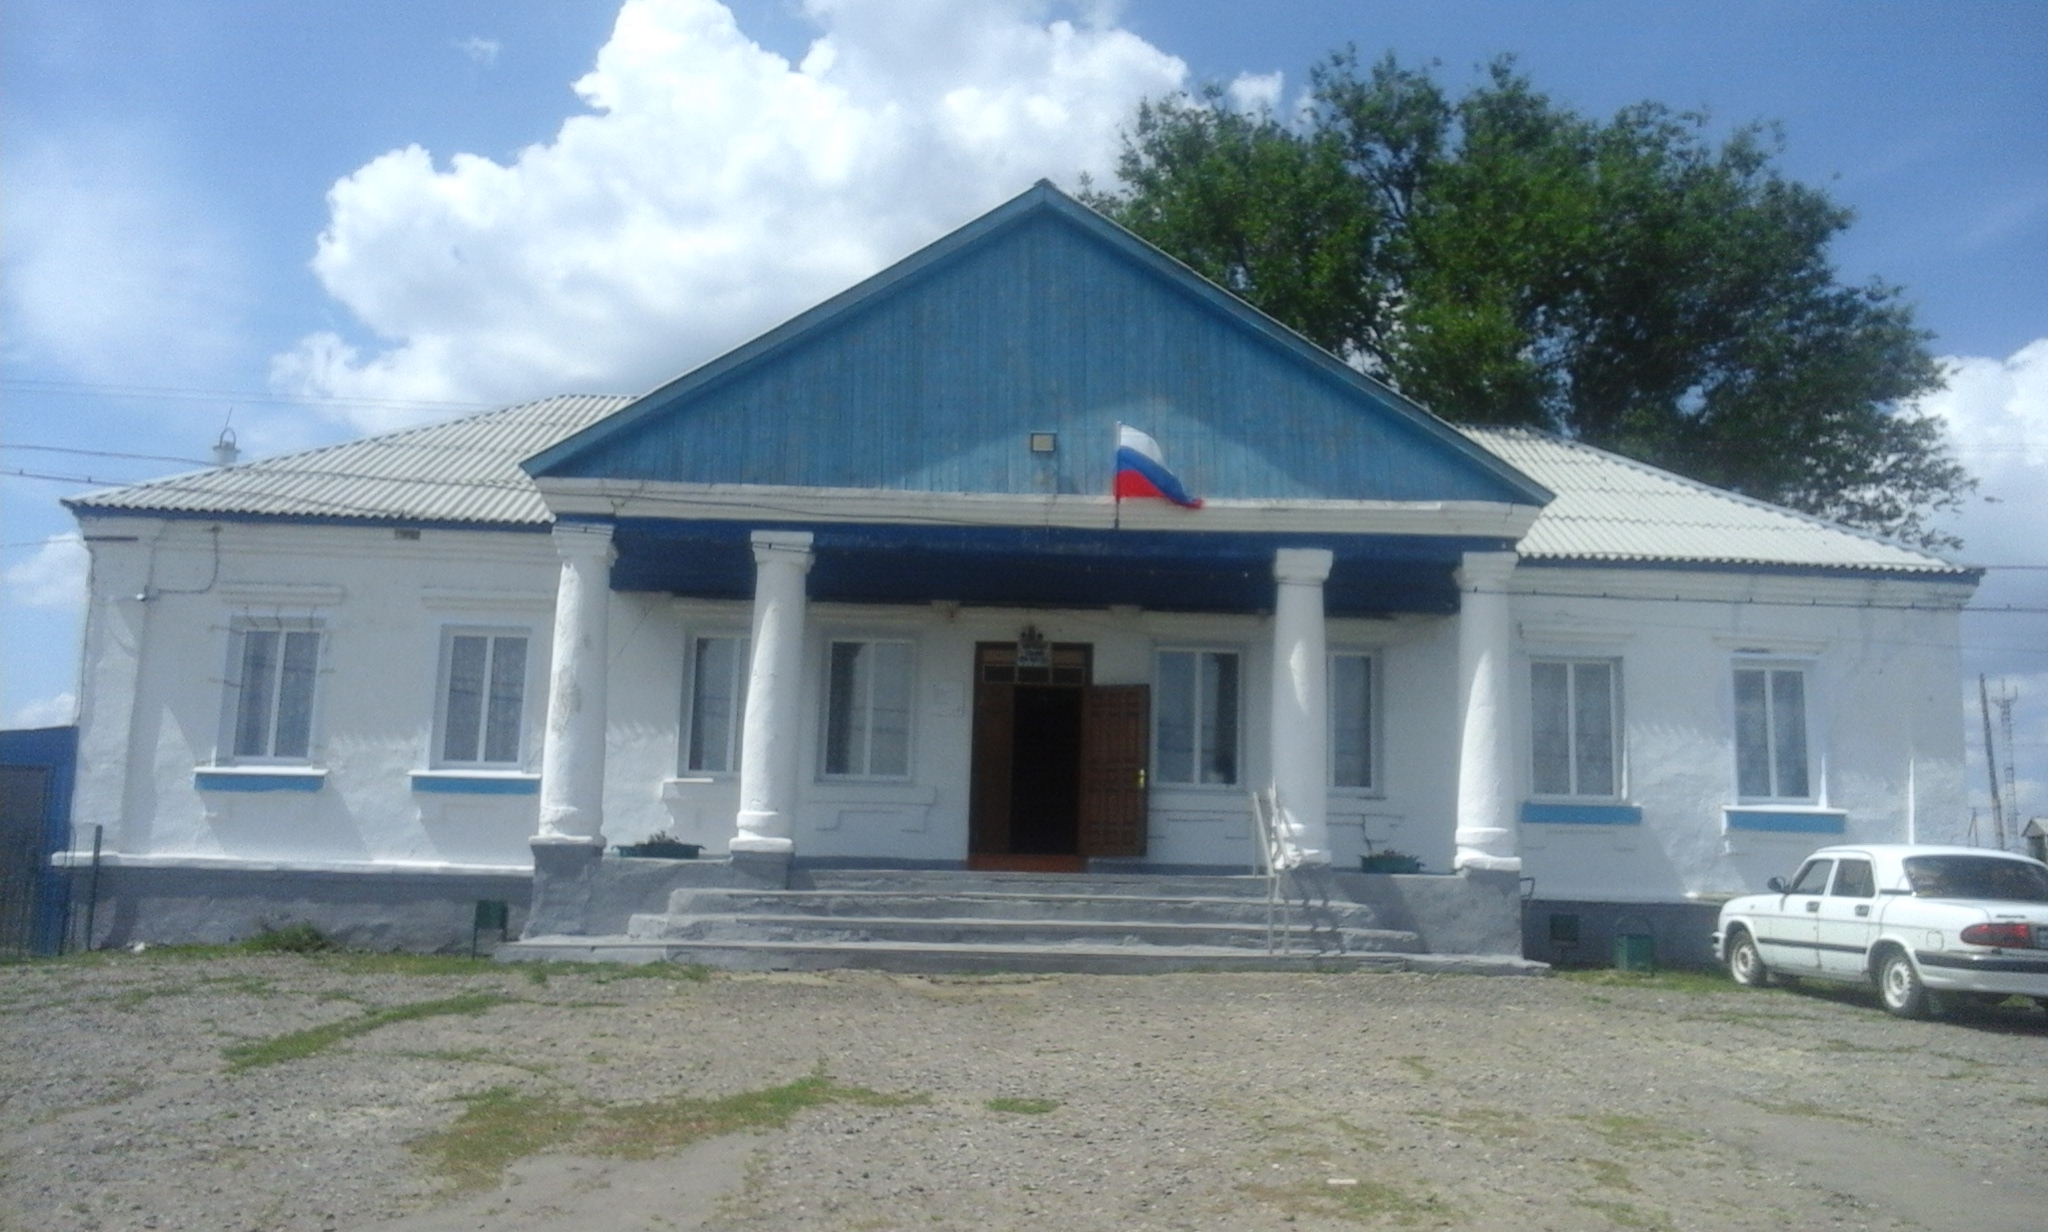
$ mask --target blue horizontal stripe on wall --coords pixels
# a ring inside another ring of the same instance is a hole
[[[1643,816],[1638,806],[1615,804],[1524,802],[1521,806],[1521,821],[1525,824],[1639,825]]]
[[[413,792],[429,793],[526,796],[538,794],[538,778],[513,778],[494,776],[464,776],[457,774],[413,775],[411,782]]]
[[[1839,812],[1785,811],[1739,809],[1724,809],[1726,829],[1765,832],[1839,834],[1845,830],[1845,813]]]
[[[195,789],[206,791],[262,793],[260,792],[319,792],[325,781],[325,773],[264,773],[260,774],[195,770]]]

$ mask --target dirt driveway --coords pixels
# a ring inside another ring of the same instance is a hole
[[[1956,1023],[1902,1023],[1851,994],[1747,993],[1704,977],[1490,978],[1399,975],[923,978],[865,974],[746,976],[607,968],[516,969],[453,960],[154,953],[0,967],[0,1226],[12,1232],[147,1228],[339,1230],[1201,1228],[2027,1229],[2048,1223],[2048,1013],[2018,1004]]]

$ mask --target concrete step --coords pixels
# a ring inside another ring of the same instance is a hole
[[[1269,936],[1262,917],[1257,923],[1213,920],[1163,922],[1125,919],[994,918],[980,914],[899,917],[864,915],[858,917],[745,912],[730,914],[679,913],[634,915],[627,936],[648,940],[777,942],[800,945],[879,942],[912,945],[994,945],[1012,948],[1087,945],[1113,947],[1157,947],[1265,952]],[[1307,953],[1415,952],[1424,948],[1415,933],[1395,930],[1317,926],[1296,916],[1290,927],[1273,931],[1275,946]],[[956,912],[970,905],[954,902]]]
[[[955,895],[987,893],[1075,895],[1147,898],[1152,897],[1249,898],[1263,901],[1268,892],[1266,879],[1249,875],[1160,875],[1133,873],[1050,873],[875,869],[799,869],[792,874],[791,888],[824,891],[885,891]]]
[[[837,919],[886,918],[979,918],[1009,920],[1119,920],[1137,923],[1191,923],[1265,925],[1269,909],[1266,899],[1155,894],[1147,896],[1028,890],[915,891],[893,887],[880,889],[782,890],[684,888],[671,893],[667,912],[675,916],[744,914],[807,915]],[[1346,902],[1304,904],[1295,900],[1284,911],[1295,920],[1329,928],[1373,928],[1378,922],[1377,913],[1370,905]]]
[[[1034,973],[1146,974],[1197,971],[1228,972],[1248,971],[1409,972],[1502,975],[1541,975],[1549,971],[1547,965],[1509,956],[1378,953],[1274,955],[1237,949],[1193,946],[1100,946],[1020,947],[991,944],[908,944],[888,942],[841,942],[830,944],[799,944],[774,942],[649,940],[631,937],[541,936],[501,945],[495,953],[499,961],[674,962],[741,971],[813,971],[852,968],[913,974]]]

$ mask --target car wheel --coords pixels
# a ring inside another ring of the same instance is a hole
[[[1934,1004],[1909,957],[1901,950],[1888,950],[1880,963],[1877,975],[1878,988],[1881,1000],[1887,1011],[1900,1018],[1921,1019],[1931,1016]]]
[[[1769,986],[1772,976],[1750,934],[1745,931],[1738,931],[1731,942],[1727,957],[1727,967],[1732,980],[1739,986],[1750,988],[1761,988]]]

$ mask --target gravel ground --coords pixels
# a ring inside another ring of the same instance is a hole
[[[2048,1013],[2016,1004],[1948,1023],[1899,1023],[1854,993],[1744,992],[1702,977],[1488,978],[1399,975],[928,978],[859,973],[681,978],[610,968],[544,969],[338,956],[156,953],[0,967],[0,1227],[12,1232],[139,1228],[541,1232],[554,1229],[1297,1228],[1398,1226],[1545,1229],[2027,1229],[2048,1225]],[[774,1090],[806,1092],[794,1116],[717,1121],[747,1098],[680,1116],[709,1137],[653,1129],[652,1108]],[[453,1175],[431,1146],[491,1105],[505,1115],[465,1139],[484,1159]],[[531,1150],[499,1175],[490,1151],[518,1138]]]

